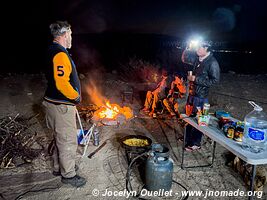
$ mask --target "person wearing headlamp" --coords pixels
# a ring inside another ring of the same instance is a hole
[[[192,43],[183,51],[182,56],[182,62],[193,66],[193,72],[188,74],[187,78],[189,82],[189,95],[187,101],[187,105],[191,106],[192,110],[191,116],[195,116],[197,112],[197,106],[203,108],[204,103],[208,103],[208,96],[210,87],[211,87],[218,83],[220,79],[220,68],[218,63],[216,59],[211,51],[211,43],[206,41],[200,41],[198,42]],[[185,144],[186,142],[185,150],[189,151],[193,151],[201,148],[202,133],[190,125],[187,129],[186,138]]]

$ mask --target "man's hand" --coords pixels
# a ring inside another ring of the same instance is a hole
[[[193,75],[189,76],[187,76],[187,79],[190,81],[194,82],[196,77]]]

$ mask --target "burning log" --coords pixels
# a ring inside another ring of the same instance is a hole
[[[86,106],[81,105],[77,106],[77,109],[82,118],[87,122],[91,121],[90,120],[93,116],[95,111],[96,111],[100,108],[94,104],[90,104]]]
[[[79,113],[87,123],[91,120],[95,123],[99,125],[117,125],[122,124],[133,117],[133,112],[131,108],[127,107],[126,106],[122,107],[117,104],[111,104],[108,100],[105,105],[98,107],[96,105],[92,104],[88,106],[81,106],[77,107]]]
[[[122,107],[117,104],[110,104],[110,102],[108,100],[105,105],[101,107],[100,108],[100,109],[95,112],[93,117],[92,120],[96,122],[100,122],[104,125],[117,125],[122,124],[133,117],[133,110],[132,112],[131,108],[127,107],[126,106]]]

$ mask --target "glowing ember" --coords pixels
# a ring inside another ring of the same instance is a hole
[[[115,104],[110,104],[108,100],[104,106],[103,106],[98,110],[95,113],[96,116],[102,119],[104,118],[111,119],[116,119],[117,115],[119,114],[123,114],[126,118],[127,119],[131,118],[133,115],[132,110],[128,107],[124,107],[122,109],[119,105]]]

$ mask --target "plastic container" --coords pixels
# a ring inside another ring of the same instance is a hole
[[[265,150],[266,150],[267,140],[267,117],[266,113],[263,112],[263,109],[252,101],[248,101],[254,108],[254,110],[249,113],[245,116],[244,123],[244,132],[242,148],[250,151],[254,153],[259,153]]]

